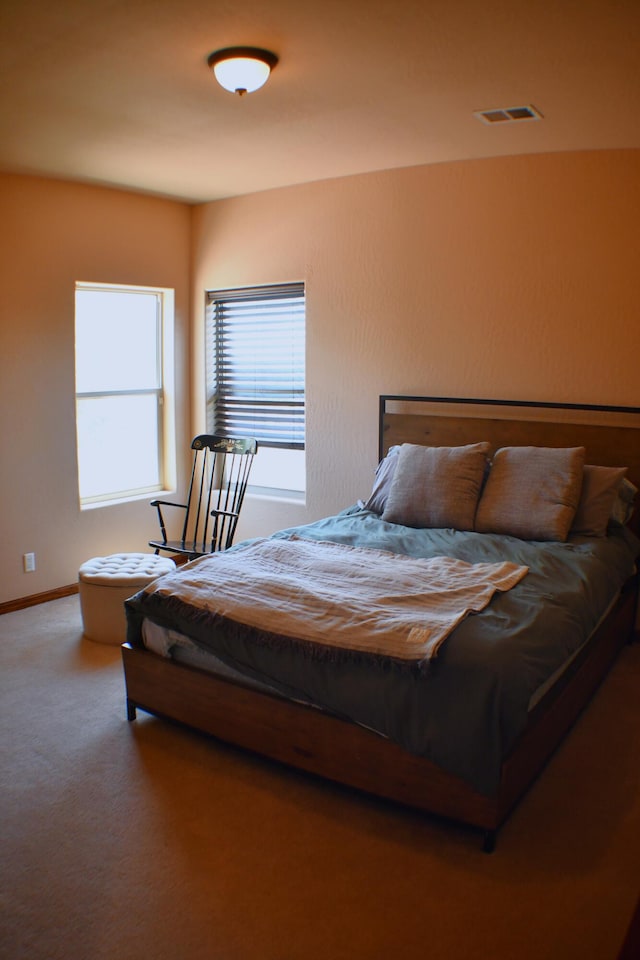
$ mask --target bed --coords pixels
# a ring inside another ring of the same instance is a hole
[[[237,545],[224,555],[194,561],[127,600],[128,634],[123,650],[128,720],[134,720],[138,709],[185,724],[223,740],[309,772],[483,830],[483,849],[492,850],[500,827],[584,708],[624,643],[634,638],[638,595],[638,514],[631,503],[640,479],[640,410],[634,408],[384,395],[379,400],[379,466],[372,490],[334,517]],[[444,614],[423,584],[442,577],[444,600],[460,595],[465,602]],[[477,570],[483,575],[471,597],[450,578],[460,575],[468,584]],[[267,569],[282,583],[280,593],[270,584],[260,585]],[[424,603],[433,606],[427,629],[419,620]]]

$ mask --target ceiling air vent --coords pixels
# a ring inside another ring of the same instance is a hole
[[[524,106],[493,109],[474,112],[474,116],[482,122],[488,125],[503,123],[513,123],[522,121],[537,120],[542,119],[542,114],[534,107],[530,105]]]

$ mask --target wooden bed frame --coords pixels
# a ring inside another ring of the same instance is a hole
[[[639,576],[631,577],[611,611],[568,669],[531,712],[526,728],[502,764],[501,781],[495,795],[487,797],[426,759],[411,754],[393,742],[344,719],[176,663],[126,643],[122,648],[126,688],[128,720],[135,720],[137,708],[185,724],[230,743],[312,773],[433,814],[460,821],[484,830],[483,849],[488,852],[494,847],[498,829],[545,764],[594,693],[622,646],[633,638],[636,619]],[[586,463],[628,467],[628,478],[640,487],[640,408],[541,404],[522,402],[391,396],[380,396],[380,456],[393,444],[408,442],[436,445],[452,445],[488,440],[494,449],[504,445],[586,446]]]

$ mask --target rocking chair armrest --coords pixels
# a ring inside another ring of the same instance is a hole
[[[234,518],[238,518],[239,514],[237,511],[231,511],[219,509],[214,509],[210,511],[210,515],[214,517],[221,516],[225,516]]]
[[[162,506],[166,506],[179,507],[184,509],[188,509],[186,504],[183,504],[170,501],[158,500],[153,500],[149,504],[157,509],[158,519],[162,538],[164,543],[167,543],[167,537],[166,528],[162,511]]]

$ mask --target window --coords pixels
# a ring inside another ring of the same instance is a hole
[[[145,495],[168,487],[174,478],[168,472],[172,422],[171,386],[173,294],[171,290],[77,283],[75,298],[76,414],[80,502],[83,507]]]
[[[259,451],[252,468],[251,487],[286,493],[305,491],[305,296],[302,282],[282,285],[219,291],[208,293],[206,330],[207,346],[207,424],[210,432],[232,436],[254,436],[259,441]]]

